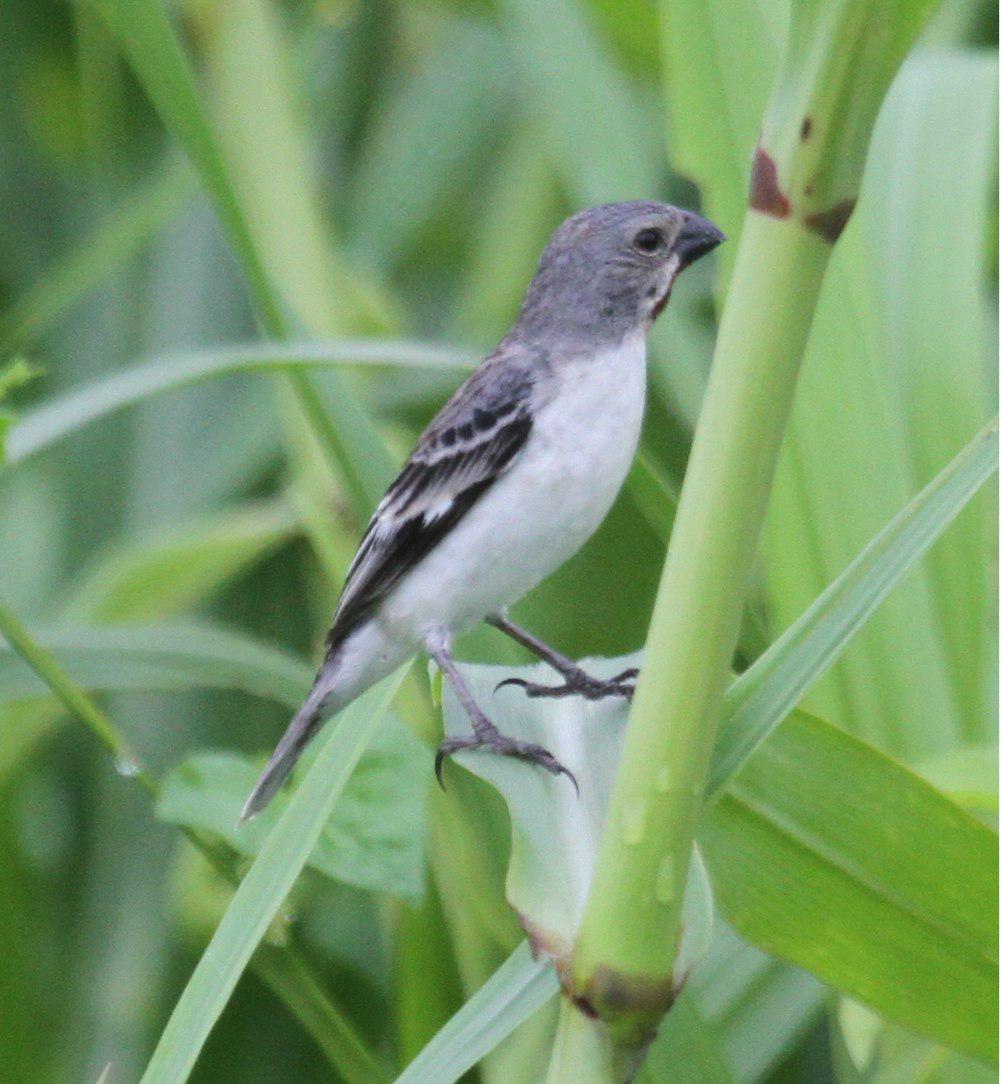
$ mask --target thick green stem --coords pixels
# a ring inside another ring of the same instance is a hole
[[[933,0],[824,0],[792,6],[788,47],[771,98],[753,168],[748,211],[720,329],[715,356],[650,629],[646,656],[604,831],[593,884],[571,968],[570,994],[585,1010],[600,1017],[619,1049],[642,1050],[677,993],[674,971],[682,903],[694,833],[759,534],[812,320],[832,246],[852,213],[874,119],[892,77],[933,7]]]
[[[749,212],[719,335],[717,350],[649,634],[646,657],[658,663],[643,670],[574,964],[574,988],[602,1014],[616,1015],[619,1002],[635,1002],[622,1024],[628,1043],[638,1042],[672,1001],[672,965],[691,844],[726,679],[734,648],[758,535],[830,246],[797,222]]]

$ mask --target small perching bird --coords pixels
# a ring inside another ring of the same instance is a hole
[[[547,661],[564,680],[553,688],[519,682],[529,695],[631,696],[634,670],[601,682],[509,620],[505,610],[575,553],[605,518],[629,470],[639,439],[645,396],[646,332],[667,303],[676,274],[725,239],[714,225],[695,214],[658,202],[636,201],[602,205],[573,215],[556,230],[544,251],[514,327],[434,418],[376,510],[351,565],[312,690],[286,730],[243,809],[242,820],[266,807],[321,724],[420,650],[427,651],[453,686],[474,727],[470,737],[448,739],[439,748],[436,766],[439,777],[443,758],[461,749],[481,748],[533,762],[551,772],[571,774],[544,748],[506,738],[491,723],[461,678],[450,652],[452,637],[484,619]]]

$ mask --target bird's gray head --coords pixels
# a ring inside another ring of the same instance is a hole
[[[615,345],[632,332],[647,329],[666,305],[675,277],[687,266],[716,247],[725,237],[714,225],[698,215],[667,204],[649,201],[629,201],[602,205],[581,212],[567,219],[553,234],[540,259],[538,269],[524,300],[515,333],[521,339],[566,338],[591,343],[598,341]]]

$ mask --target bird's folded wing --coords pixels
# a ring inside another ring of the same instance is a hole
[[[416,565],[457,524],[488,488],[508,469],[527,441],[533,423],[529,407],[530,385],[529,380],[477,381],[478,370],[431,424],[375,512],[350,568],[328,639],[328,651],[332,651],[367,614],[380,603],[396,582]]]

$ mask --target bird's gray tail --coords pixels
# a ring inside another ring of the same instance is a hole
[[[280,788],[294,767],[303,751],[317,731],[328,712],[324,707],[330,688],[321,671],[313,688],[289,724],[242,809],[238,823],[244,822],[263,810]]]

